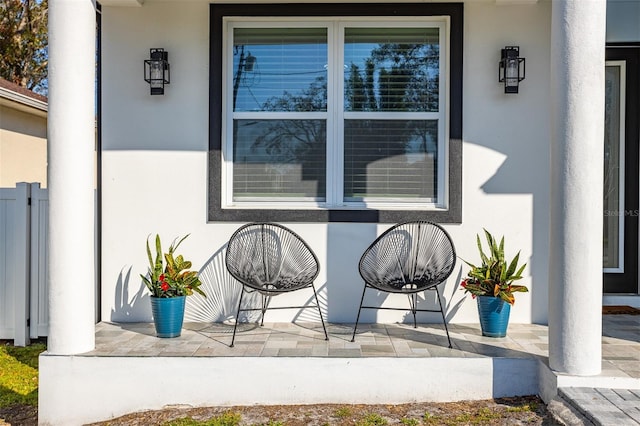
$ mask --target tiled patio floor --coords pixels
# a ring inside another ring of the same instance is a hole
[[[453,348],[449,350],[443,326],[438,324],[419,324],[417,328],[403,324],[359,324],[355,342],[351,342],[353,324],[328,324],[329,341],[325,341],[321,323],[266,323],[262,328],[256,324],[239,324],[234,348],[229,347],[234,325],[223,324],[185,323],[181,337],[162,339],[155,337],[153,323],[124,323],[118,324],[102,322],[96,326],[96,349],[83,356],[118,356],[155,357],[172,356],[195,357],[437,357],[463,358],[482,357],[528,358],[537,357],[545,361],[548,356],[548,328],[542,325],[520,324],[510,324],[507,337],[503,338],[482,337],[478,324],[449,324]],[[640,316],[624,315],[604,315],[603,319],[602,376],[640,378]]]

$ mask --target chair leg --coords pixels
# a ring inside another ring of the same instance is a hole
[[[323,318],[317,294],[315,287],[312,282],[311,286],[313,290],[315,299],[316,301],[316,306],[318,309],[319,314],[323,328],[325,336],[325,340],[329,340],[325,324]]]
[[[414,328],[417,328],[417,322],[416,318],[417,308],[417,295],[418,294],[414,293],[410,295],[409,294],[410,301],[411,311],[413,315],[414,323]]]
[[[355,340],[355,336],[358,324],[361,311],[364,298],[367,286],[365,284],[363,291],[356,320],[352,337],[351,342],[354,342]]]
[[[436,291],[438,300],[443,321],[448,340],[450,350],[452,348],[452,344],[449,333],[443,307],[438,287],[437,286],[435,287]]]
[[[236,319],[234,326],[233,334],[232,339],[230,346],[230,347],[234,347],[234,343],[236,331],[239,320],[239,314],[243,297],[245,290],[243,285],[241,292],[240,299],[241,300],[239,300],[237,312]]]
[[[265,294],[261,295],[262,299],[261,317],[261,321],[260,326],[262,327],[264,324],[264,319],[265,313],[267,309],[268,303],[269,305],[269,300],[270,296],[264,295]]]

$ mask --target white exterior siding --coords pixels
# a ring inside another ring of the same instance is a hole
[[[222,256],[227,240],[240,223],[207,223],[208,166],[209,4],[200,2],[150,2],[139,8],[103,7],[102,69],[103,112],[102,189],[102,319],[106,321],[150,321],[148,294],[138,275],[146,272],[145,237],[158,231],[167,246],[172,238],[190,233],[180,250],[205,274],[205,290],[215,293],[238,290],[226,273]],[[461,258],[474,262],[478,260],[475,237],[484,227],[496,235],[505,235],[508,257],[521,250],[521,259],[528,264],[522,284],[530,287],[530,293],[519,294],[510,321],[517,323],[546,323],[548,300],[549,203],[550,73],[549,55],[551,9],[549,1],[523,5],[497,5],[493,2],[465,2],[464,25],[463,133],[463,212],[461,224],[446,224]],[[316,283],[329,322],[354,322],[363,285],[356,268],[363,249],[390,224],[289,223],[310,245],[320,259],[321,271]],[[459,290],[459,282],[469,268],[460,260],[443,290],[449,322],[478,322],[475,302]],[[526,76],[517,95],[505,95],[496,75],[501,47],[518,44],[527,64]],[[151,96],[142,75],[142,61],[149,57],[149,47],[167,49],[173,75],[164,96]],[[218,321],[234,315],[235,306],[229,307],[217,293],[205,301],[190,299],[192,319],[204,304],[209,312],[197,318]],[[364,311],[364,321],[391,322],[402,321],[405,313],[398,311]],[[301,292],[274,298],[274,305],[305,302],[310,295]],[[269,311],[269,321],[290,321],[299,317],[297,310]],[[388,296],[384,304],[406,306],[405,297]]]

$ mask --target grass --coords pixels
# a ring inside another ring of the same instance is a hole
[[[537,410],[539,405],[534,402],[518,406],[510,407],[507,408],[507,411],[516,413],[519,412],[533,412]]]
[[[0,346],[0,408],[3,408],[14,405],[22,405],[37,406],[38,398],[38,355],[46,349],[46,345],[42,343],[35,343],[26,347],[15,347],[5,341]]]
[[[190,417],[186,417],[163,423],[163,426],[238,426],[242,418],[240,414],[230,411],[214,417],[208,420],[200,421],[194,419]],[[371,413],[366,415],[363,419],[356,423],[357,426],[383,426],[388,424],[387,420],[375,413]],[[285,426],[284,422],[271,420],[255,426]],[[350,410],[346,407],[347,412],[343,412],[338,416],[343,418],[351,415]],[[413,425],[417,425],[418,423],[402,421],[403,424]]]
[[[214,417],[211,419],[203,421],[199,421],[195,420],[190,417],[186,417],[163,423],[162,426],[238,426],[242,419],[240,414],[230,411]],[[282,422],[270,420],[269,422],[254,426],[286,426]]]
[[[387,420],[385,419],[380,415],[376,413],[371,413],[369,414],[368,414],[361,420],[357,423],[357,426],[384,426],[388,424]]]
[[[164,423],[164,426],[235,426],[239,425],[241,420],[241,416],[239,413],[231,412],[226,412],[213,418],[205,421],[199,421],[195,420],[190,417],[183,418]]]
[[[393,424],[408,426],[432,425],[437,426],[467,426],[474,425],[485,426],[510,424],[514,422],[514,416],[525,423],[532,421],[534,417],[526,416],[527,412],[534,416],[539,406],[534,400],[526,397],[518,402],[503,399],[501,407],[493,407],[482,406],[483,402],[479,402],[477,407],[474,403],[452,403],[434,407],[434,411],[425,411],[397,409],[393,406],[380,407],[381,412],[365,405],[347,405],[322,409],[322,413],[306,408],[280,411],[267,410],[262,418],[250,407],[235,407],[213,415],[209,413],[188,413],[183,417],[169,421],[154,423],[163,426],[237,426],[241,424],[255,426],[276,426],[299,425],[314,418],[316,423],[325,426],[385,426]],[[152,424],[151,420],[146,417],[141,424]],[[326,420],[318,416],[327,415]],[[129,418],[126,424],[132,424]]]
[[[336,411],[334,415],[339,418],[346,418],[351,416],[352,415],[352,411],[349,407],[345,406],[346,407],[339,407]]]
[[[508,413],[533,413],[537,408],[537,404],[533,403],[522,404],[506,408],[504,413],[500,413],[486,407],[483,407],[453,416],[446,418],[429,413],[425,413],[422,420],[424,425],[446,425],[450,426],[467,425],[473,425],[494,424],[501,421],[508,421]]]

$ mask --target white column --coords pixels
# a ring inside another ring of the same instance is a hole
[[[551,56],[551,173],[549,279],[549,362],[552,370],[571,375],[595,375],[601,372],[602,296],[603,170],[605,38],[606,0],[553,0],[552,9]]]
[[[95,245],[94,204],[95,100],[96,16],[95,3],[90,0],[50,0],[49,5],[49,62],[48,163],[49,212],[48,270],[49,290],[49,323],[48,352],[55,354],[74,354],[92,350],[95,346]]]

